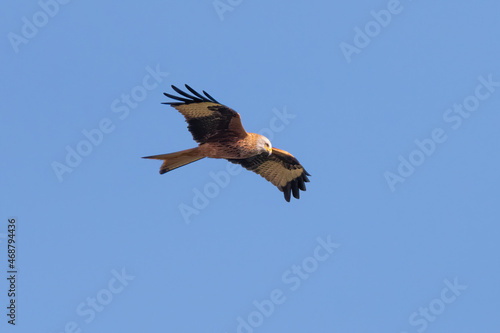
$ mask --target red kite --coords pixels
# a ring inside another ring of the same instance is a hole
[[[239,114],[230,108],[217,102],[214,98],[204,91],[202,96],[188,85],[184,85],[193,95],[187,93],[172,85],[173,90],[184,97],[163,93],[168,97],[178,101],[162,103],[170,105],[176,109],[184,116],[194,140],[199,144],[197,147],[173,153],[144,157],[150,159],[164,160],[160,170],[160,175],[206,157],[213,158],[226,159],[260,175],[269,181],[284,193],[285,200],[289,202],[292,195],[299,200],[301,190],[306,191],[305,182],[310,182],[307,176],[311,176],[302,166],[294,156],[287,152],[273,147],[267,137],[254,133],[247,133],[243,128]]]

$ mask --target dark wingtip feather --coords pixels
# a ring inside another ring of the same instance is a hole
[[[304,174],[303,172],[302,177],[305,182],[310,182],[310,181],[307,176],[305,172]]]
[[[291,186],[293,195],[296,199],[300,199],[300,192],[297,180],[294,180],[291,182]]]
[[[174,85],[171,85],[171,88],[178,93],[181,93],[182,91]]]
[[[286,202],[290,202],[291,196],[292,194],[295,199],[300,199],[300,191],[306,191],[306,189],[305,182],[309,182],[309,180],[306,175],[308,173],[304,171],[300,176],[287,183],[285,187],[278,187],[284,194]]]
[[[172,87],[175,91],[181,95],[186,97],[193,101],[195,101],[197,98],[191,95],[190,95],[187,93],[178,88],[173,85],[172,86]]]
[[[167,97],[173,99],[174,99],[181,98],[167,93],[166,92],[162,93]]]
[[[300,190],[305,191],[306,191],[306,188],[304,180],[302,177],[299,177],[298,180],[298,186]]]
[[[199,98],[203,100],[204,99],[206,98],[204,97],[193,89],[193,87],[192,89],[189,85],[185,84],[185,87],[192,93]]]
[[[213,102],[216,103],[218,103],[212,96],[205,91],[202,92]]]
[[[174,85],[170,85],[175,92],[184,97],[177,96],[167,93],[162,93],[167,97],[178,101],[180,102],[175,102],[161,103],[164,104],[168,104],[174,106],[185,104],[197,103],[208,102],[219,103],[210,95],[204,91],[203,92],[206,96],[206,97],[197,92],[192,88],[189,85],[185,84],[186,88],[194,95],[187,94],[189,93],[183,91]]]
[[[291,196],[291,182],[287,184],[285,188],[283,188],[283,191],[285,199],[288,202],[290,202]]]
[[[166,93],[164,93],[164,95],[172,99],[178,100],[186,103],[193,102],[191,99],[184,98],[182,97],[176,96]]]

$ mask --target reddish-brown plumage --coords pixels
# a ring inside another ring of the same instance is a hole
[[[186,84],[186,88],[194,95],[189,94],[172,85],[172,88],[183,97],[176,96],[165,93],[166,96],[179,101],[166,103],[177,109],[185,118],[193,138],[199,145],[198,147],[174,153],[150,156],[144,158],[164,160],[160,173],[164,173],[206,157],[213,158],[226,159],[260,175],[276,186],[283,192],[286,200],[290,202],[291,194],[298,199],[300,195],[300,190],[306,191],[305,182],[309,182],[309,175],[295,157],[285,151],[272,147],[268,139],[261,135],[254,133],[247,133],[242,126],[240,115],[230,108],[219,103],[203,90],[204,96],[198,93]]]
[[[230,137],[223,140],[210,140],[205,143],[199,145],[200,150],[204,156],[212,158],[229,159],[245,159],[256,155],[262,152],[258,150],[256,145],[258,138],[263,136],[253,133],[248,133],[244,138]]]

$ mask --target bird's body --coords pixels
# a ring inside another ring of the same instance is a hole
[[[265,140],[264,136],[254,133],[248,133],[247,137],[242,138],[229,136],[230,137],[216,138],[199,145],[200,150],[206,157],[224,159],[245,159],[267,151],[267,150],[261,151],[255,144],[260,140]]]
[[[229,160],[259,174],[278,187],[280,191],[284,192],[285,198],[289,202],[291,193],[298,199],[300,190],[305,191],[305,182],[309,182],[308,174],[296,159],[287,152],[273,147],[267,137],[254,133],[247,133],[242,126],[240,116],[237,112],[219,103],[203,90],[204,96],[198,93],[186,84],[186,88],[194,95],[188,94],[173,86],[174,90],[184,97],[175,96],[165,93],[167,97],[180,101],[166,103],[177,109],[185,118],[188,123],[188,128],[194,139],[199,145],[193,148],[173,153],[150,156],[144,158],[164,160],[159,172],[162,174],[206,157]]]

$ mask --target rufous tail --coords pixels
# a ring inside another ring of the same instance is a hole
[[[160,169],[160,175],[170,171],[183,166],[201,159],[205,157],[200,151],[199,147],[195,148],[189,149],[177,152],[166,154],[157,155],[144,157],[142,158],[151,159],[164,160],[164,161]]]

